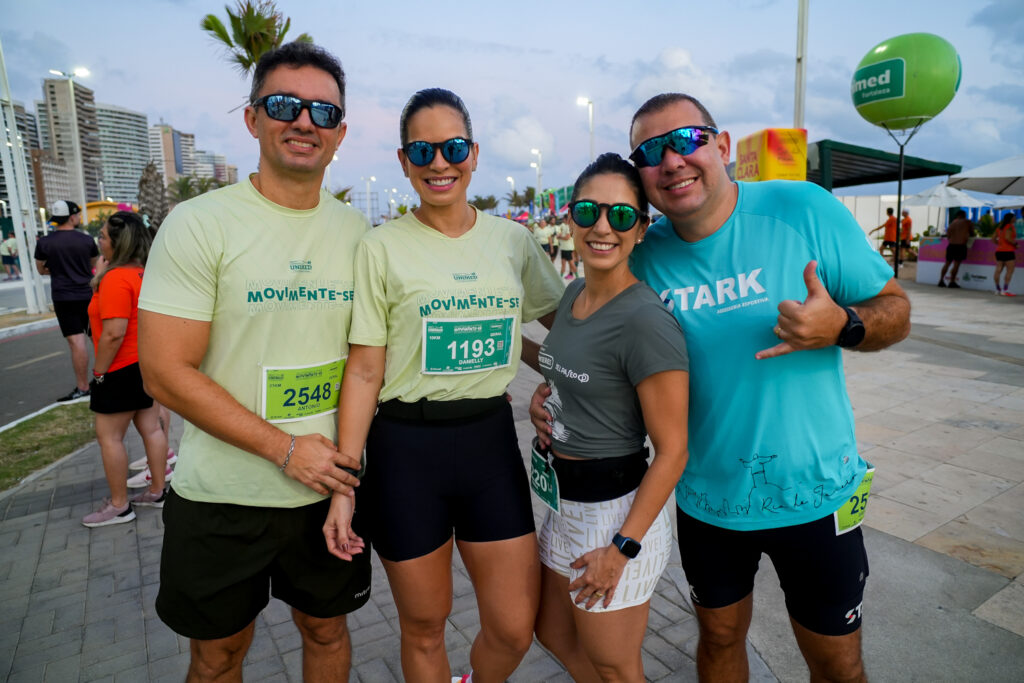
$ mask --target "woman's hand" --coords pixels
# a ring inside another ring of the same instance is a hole
[[[328,551],[333,555],[343,560],[351,561],[354,555],[361,554],[365,548],[365,544],[362,538],[354,534],[351,527],[351,522],[354,511],[355,500],[352,494],[340,494],[336,493],[332,497],[329,511],[323,529]]]
[[[615,545],[610,545],[587,552],[569,565],[573,569],[585,569],[583,574],[570,583],[569,588],[570,592],[578,591],[574,599],[575,604],[580,604],[586,601],[586,609],[592,609],[603,597],[603,607],[607,608],[611,603],[617,586],[628,559]]]
[[[529,413],[531,421],[536,430],[540,446],[543,448],[549,447],[551,442],[550,435],[552,431],[550,426],[551,416],[545,408],[544,403],[547,397],[551,395],[551,390],[546,383],[539,384],[532,397],[530,402]]]

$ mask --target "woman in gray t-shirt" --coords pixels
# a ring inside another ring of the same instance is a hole
[[[665,505],[686,464],[687,446],[688,363],[682,330],[654,292],[631,273],[627,259],[647,228],[647,201],[637,169],[615,154],[603,154],[585,170],[575,184],[569,216],[576,252],[581,254],[587,277],[568,286],[539,357],[550,392],[544,405],[549,415],[548,428],[539,431],[530,480],[536,493],[550,507],[538,535],[543,566],[541,605],[536,627],[538,639],[561,661],[575,680],[616,679],[643,680],[641,646],[647,623],[650,597],[667,564],[672,544],[671,520]],[[656,454],[649,468],[644,443],[648,432]]]

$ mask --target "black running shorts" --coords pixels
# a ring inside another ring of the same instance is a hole
[[[837,636],[853,633],[860,627],[863,595],[868,573],[868,562],[860,527],[837,536],[833,515],[801,525],[753,531],[736,531],[710,525],[692,518],[677,508],[677,528],[683,568],[690,586],[691,597],[695,605],[712,609],[734,604],[751,593],[762,552],[770,557],[777,572],[790,616],[807,629],[817,634]]]
[[[89,300],[80,301],[53,301],[54,310],[62,335],[68,337],[78,334],[84,334],[89,335],[89,320],[88,313]]]
[[[355,611],[368,600],[370,592],[370,544],[350,562],[329,555],[322,529],[329,507],[329,499],[297,508],[268,508],[189,501],[170,490],[163,508],[164,534],[156,610],[161,619],[175,632],[193,639],[216,639],[231,636],[248,626],[268,603],[271,595],[310,616],[326,619]],[[358,514],[352,525],[360,534]]]
[[[528,480],[518,444],[510,405],[506,402],[497,409],[471,418],[447,420],[407,420],[378,415],[374,419],[367,440],[366,472],[357,491],[357,503],[379,556],[387,560],[400,561],[423,556],[443,546],[454,534],[459,541],[486,542],[516,538],[535,531]]]

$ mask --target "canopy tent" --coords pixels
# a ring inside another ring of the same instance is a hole
[[[943,182],[929,188],[920,193],[907,197],[904,201],[905,206],[928,206],[948,208],[953,207],[965,207],[969,208],[990,206],[990,203],[979,200],[958,189],[950,187]]]
[[[1012,209],[1024,207],[1024,196],[1004,196],[992,202],[991,201],[990,206],[995,209]]]
[[[958,173],[950,178],[948,182],[949,186],[961,189],[1008,195],[1019,195],[1024,194],[1024,155],[1017,155],[972,169]]]
[[[808,145],[808,159],[807,180],[814,182],[831,191],[835,188],[874,183],[897,181],[899,169],[899,155],[879,150],[826,139]],[[932,161],[907,155],[904,159],[904,180],[927,177],[946,176],[960,172],[962,167],[958,165]]]

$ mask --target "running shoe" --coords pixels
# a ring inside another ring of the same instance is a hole
[[[83,517],[82,522],[83,525],[90,528],[130,522],[136,518],[131,502],[126,503],[124,507],[115,507],[109,499],[104,499],[102,507],[97,511]]]
[[[90,391],[87,389],[84,391],[75,387],[70,393],[57,399],[56,402],[66,402],[90,396]]]
[[[142,471],[128,479],[127,484],[128,488],[149,488],[152,483],[152,479],[150,469],[147,467]],[[165,475],[165,480],[170,480],[173,474],[173,469],[168,466]]]
[[[1008,291],[1009,290],[1004,290],[1003,292],[1003,296],[1014,297],[1017,295],[1013,293]]]
[[[147,458],[144,456],[130,463],[129,468],[132,471],[138,471],[146,469],[148,466]],[[170,466],[175,464],[177,460],[176,452],[172,449],[168,449],[166,465]]]
[[[937,286],[941,288],[943,288],[947,287],[946,283],[943,281],[939,281],[938,285]]]
[[[950,288],[961,288],[961,286],[955,282],[951,282],[948,286]]]
[[[130,499],[130,503],[134,506],[142,506],[162,508],[166,499],[166,488],[157,493],[147,490],[142,493],[137,495]]]

